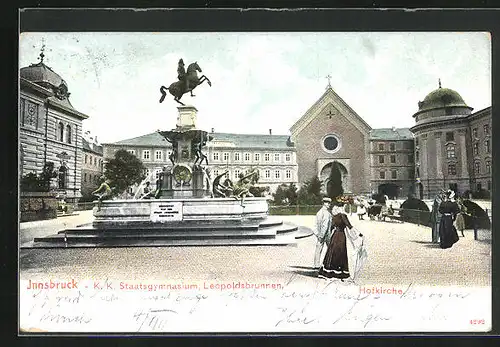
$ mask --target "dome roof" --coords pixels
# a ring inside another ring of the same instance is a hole
[[[468,107],[463,99],[458,92],[447,88],[442,88],[440,87],[427,95],[423,100],[418,103],[419,108],[419,112],[422,111],[438,108],[451,107]]]
[[[40,63],[30,65],[29,67],[25,67],[20,69],[20,77],[24,78],[30,81],[41,85],[45,87],[52,88],[58,88],[62,85],[68,87],[66,82],[55,72],[49,67],[42,62],[38,62]]]

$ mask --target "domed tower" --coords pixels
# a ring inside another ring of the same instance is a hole
[[[427,95],[423,101],[418,102],[418,110],[413,116],[417,123],[410,129],[415,135],[415,161],[416,193],[418,198],[432,198],[442,189],[452,189],[459,193],[469,189],[469,171],[467,157],[467,145],[468,117],[474,109],[467,105],[459,93],[451,89],[441,87],[441,81],[439,81],[439,87]]]

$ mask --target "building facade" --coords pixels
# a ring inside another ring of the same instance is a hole
[[[272,192],[281,184],[297,183],[298,171],[296,152],[295,148],[289,137],[285,135],[254,135],[210,132],[212,139],[204,149],[208,159],[208,165],[213,180],[217,175],[227,172],[227,177],[234,181],[238,179],[240,175],[255,169],[259,172],[259,179],[258,186],[269,187]],[[156,180],[164,166],[173,165],[168,159],[172,149],[171,145],[158,133],[153,133],[113,143],[103,143],[104,160],[112,158],[117,150],[124,149],[138,157],[143,163],[146,168],[146,176],[151,175],[152,180]]]
[[[428,94],[423,101],[418,103],[419,109],[413,116],[416,123],[411,129],[415,136],[415,163],[416,195],[422,198],[429,198],[435,195],[442,189],[451,189],[460,193],[470,192],[477,193],[484,191],[491,191],[492,170],[491,137],[491,106],[473,114],[473,108],[467,105],[460,95],[456,91],[446,88],[442,88],[439,84],[439,88]]]
[[[69,100],[68,84],[49,67],[43,63],[43,51],[40,57],[40,62],[20,69],[19,127],[19,156],[20,176],[31,172],[39,174],[47,162],[52,162],[57,173],[57,185],[56,190],[59,196],[65,198],[69,202],[73,202],[80,198],[82,150],[82,121],[89,117],[73,108]]]
[[[474,193],[491,191],[492,178],[491,131],[491,107],[472,114],[472,108],[465,104],[461,96],[453,90],[440,87],[426,96],[423,101],[418,103],[419,109],[413,116],[417,124],[410,128],[397,128],[373,129],[328,86],[325,92],[318,100],[291,128],[292,139],[296,147],[299,185],[316,176],[322,181],[325,193],[329,175],[336,161],[340,165],[344,192],[356,194],[380,193],[393,197],[403,198],[411,194],[421,198],[431,198],[442,189],[452,189],[459,193],[470,192]]]
[[[103,147],[98,143],[96,138],[89,136],[88,131],[82,139],[82,146],[83,152],[82,159],[82,169],[81,178],[82,176],[81,192],[83,197],[90,197],[92,191],[96,190],[101,182],[101,178],[103,174],[104,163],[103,156]]]
[[[370,192],[379,192],[390,197],[403,197],[413,193],[414,185],[414,139],[413,135],[408,128],[389,128],[385,129],[373,129],[370,134],[370,165],[371,169]]]

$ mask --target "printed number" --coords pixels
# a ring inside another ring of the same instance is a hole
[[[470,320],[470,324],[475,325],[485,324],[485,320],[483,319],[472,319],[474,320]]]

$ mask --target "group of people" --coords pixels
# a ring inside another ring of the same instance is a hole
[[[366,253],[363,248],[363,235],[352,226],[347,216],[344,212],[342,203],[336,201],[332,202],[332,199],[325,197],[323,200],[323,205],[316,215],[316,225],[314,233],[317,239],[317,241],[314,258],[314,268],[318,270],[318,277],[325,279],[331,279],[335,278],[343,280],[352,276],[349,270],[349,259],[347,247],[347,240],[348,238],[354,250],[352,253],[358,256],[366,256]],[[321,266],[320,265],[322,250],[326,244],[327,250]],[[360,267],[362,263],[358,263],[356,267]],[[355,260],[363,261],[359,257]]]

